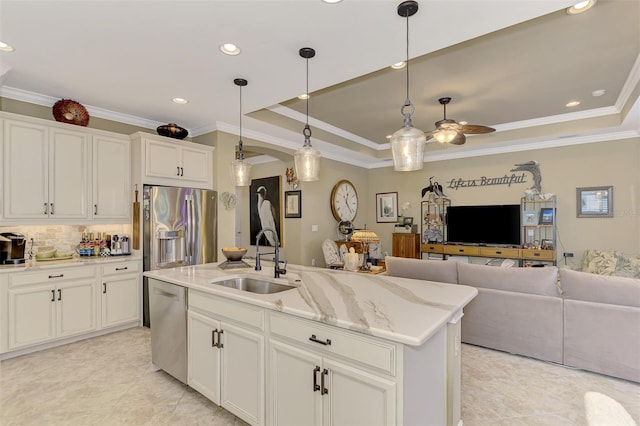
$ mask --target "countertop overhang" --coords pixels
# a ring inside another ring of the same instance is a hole
[[[292,265],[287,267],[287,274],[278,279],[273,279],[273,263],[264,261],[262,271],[256,271],[252,268],[225,270],[218,267],[219,263],[215,263],[144,272],[144,276],[160,280],[234,300],[258,306],[396,342],[419,347],[448,322],[456,322],[462,317],[462,309],[477,295],[477,289],[468,286],[361,273]],[[295,286],[295,289],[272,294],[257,294],[213,284],[213,282],[241,276],[254,277]]]

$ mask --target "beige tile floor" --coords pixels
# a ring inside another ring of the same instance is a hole
[[[244,425],[243,422],[161,371],[153,372],[151,365],[149,328],[136,328],[0,362],[0,425],[212,425],[221,426]],[[582,395],[588,391],[597,391],[608,395],[620,402],[640,426],[640,384],[567,368],[535,360],[463,344],[462,415],[465,426],[533,425],[586,425]]]

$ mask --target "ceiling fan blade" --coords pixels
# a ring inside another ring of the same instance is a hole
[[[462,125],[462,132],[466,134],[481,134],[490,133],[495,131],[495,129],[487,126],[480,125],[476,125],[464,124],[466,125]]]
[[[461,145],[465,143],[466,141],[466,136],[463,134],[465,133],[459,133],[454,139],[449,142],[450,144],[457,145]]]

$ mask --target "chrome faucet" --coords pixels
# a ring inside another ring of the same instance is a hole
[[[287,261],[279,261],[279,239],[277,234],[274,229],[270,228],[264,228],[257,234],[256,239],[256,254],[255,271],[261,271],[260,255],[262,254],[259,251],[260,244],[260,240],[263,235],[267,231],[271,232],[274,237],[276,243],[274,252],[268,253],[262,253],[263,254],[274,254],[274,260],[275,264],[274,269],[274,278],[279,278],[281,273],[282,275],[286,274],[286,269]],[[284,263],[284,268],[280,269],[279,266],[280,263]]]

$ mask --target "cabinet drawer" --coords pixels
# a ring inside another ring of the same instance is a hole
[[[475,256],[479,255],[479,247],[471,246],[447,245],[444,248],[444,253],[451,255],[466,255]]]
[[[115,275],[122,275],[128,273],[135,273],[139,272],[140,268],[140,261],[127,261],[125,262],[110,263],[102,266],[102,276]]]
[[[555,250],[532,250],[522,249],[522,259],[541,260],[548,260],[552,261],[555,260]]]
[[[306,347],[323,350],[378,369],[395,376],[395,362],[396,354],[394,345],[371,339],[354,332],[349,332],[311,321],[297,318],[292,316],[271,312],[270,317],[271,334],[281,336],[294,341]]]
[[[80,279],[85,278],[91,278],[96,275],[94,267],[82,266],[84,267],[70,268],[59,268],[35,272],[10,274],[9,279],[9,288],[22,285],[50,283]]]
[[[264,309],[246,304],[225,299],[209,294],[195,290],[189,289],[188,298],[189,309],[194,308],[202,312],[211,314],[218,318],[223,317],[228,318],[264,331]]]
[[[480,256],[488,257],[507,258],[520,258],[520,249],[516,248],[480,247],[479,252]]]
[[[422,244],[421,247],[422,252],[431,253],[436,253],[440,254],[444,253],[444,246],[441,244]]]

